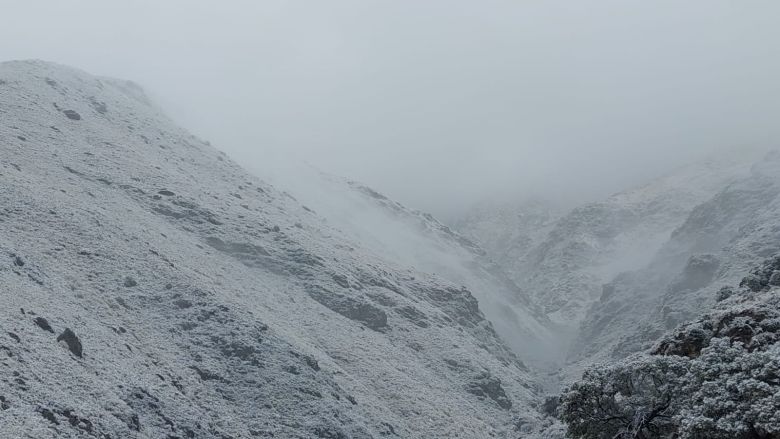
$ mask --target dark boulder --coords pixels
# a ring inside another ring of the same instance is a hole
[[[46,319],[42,317],[37,317],[34,319],[34,323],[42,329],[49,332],[53,334],[55,332],[54,330]]]
[[[57,342],[63,341],[65,342],[69,350],[75,355],[80,358],[84,357],[83,356],[83,351],[82,344],[80,340],[72,330],[67,327],[57,338]]]
[[[80,114],[73,110],[64,110],[63,113],[65,116],[72,120],[81,120],[81,118]]]
[[[359,296],[350,296],[336,293],[316,285],[308,285],[306,289],[309,295],[316,301],[333,311],[347,318],[363,323],[369,328],[382,333],[388,329],[387,320],[387,314],[381,309]]]
[[[512,402],[507,396],[503,388],[499,379],[487,372],[483,372],[474,379],[469,385],[467,389],[468,392],[482,398],[489,398],[495,402],[500,407],[505,410],[509,410],[512,406]]]

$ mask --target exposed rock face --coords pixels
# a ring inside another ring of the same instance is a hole
[[[350,319],[364,324],[369,328],[376,331],[382,332],[388,329],[387,320],[387,314],[380,308],[367,301],[357,299],[330,291],[316,285],[312,285],[307,289],[311,297],[315,300],[333,311],[338,313]]]
[[[503,409],[508,410],[513,406],[502,387],[500,380],[487,373],[482,373],[474,379],[474,381],[468,386],[468,391],[478,396],[490,398]]]
[[[251,176],[223,154],[172,124],[133,83],[96,77],[65,67],[35,61],[0,64],[0,248],[0,325],[0,437],[72,438],[81,437],[112,438],[243,438],[514,437],[516,418],[537,416],[530,410],[537,397],[533,378],[497,336],[469,289],[388,261],[361,247],[284,193]],[[33,318],[44,315],[60,335],[56,338]]]

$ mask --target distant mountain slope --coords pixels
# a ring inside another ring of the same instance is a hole
[[[513,279],[524,280],[524,268],[528,254],[544,240],[556,223],[567,212],[563,208],[541,200],[534,200],[515,204],[509,204],[494,202],[486,202],[474,207],[461,217],[454,219],[453,227],[484,248],[489,256]]]
[[[410,265],[423,272],[433,273],[453,283],[466,286],[478,300],[480,308],[505,342],[526,362],[539,365],[562,361],[561,350],[554,348],[558,342],[551,324],[544,314],[532,305],[526,293],[520,289],[486,253],[480,246],[458,234],[429,214],[408,208],[360,183],[326,174],[308,166],[299,166],[292,172],[288,169],[277,180],[301,202],[325,218],[328,223],[383,258],[400,265]]]
[[[450,438],[515,437],[516,419],[537,417],[529,408],[538,397],[530,374],[498,337],[468,289],[399,265],[356,243],[290,197],[248,174],[223,154],[175,126],[131,83],[97,78],[76,70],[38,61],[0,63],[0,329],[0,437],[89,438],[259,438]]]
[[[608,282],[619,273],[644,267],[668,239],[674,229],[681,225],[694,207],[703,202],[729,183],[748,173],[750,161],[744,157],[727,157],[681,168],[670,174],[638,188],[616,194],[603,201],[590,203],[577,207],[558,217],[532,206],[526,216],[535,220],[529,222],[520,212],[515,224],[498,221],[498,226],[522,231],[521,236],[534,236],[520,241],[516,245],[531,244],[530,248],[523,249],[501,248],[494,258],[505,257],[501,265],[515,265],[507,269],[513,273],[513,280],[531,295],[532,301],[540,306],[551,319],[575,332],[588,309],[600,296],[603,284]],[[468,236],[486,235],[478,230],[481,223],[463,222],[460,227]]]
[[[763,259],[780,252],[780,154],[775,152],[768,155],[752,166],[750,175],[729,185],[705,202],[694,208],[684,223],[676,229],[648,266],[640,270],[621,274],[606,286],[603,293],[585,319],[571,359],[584,364],[601,358],[619,358],[628,353],[647,348],[663,332],[713,306],[718,288],[738,282],[749,267],[757,265]]]

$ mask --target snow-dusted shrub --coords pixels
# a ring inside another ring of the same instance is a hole
[[[702,356],[691,362],[684,391],[686,395],[685,403],[676,417],[681,438],[714,439],[753,438],[757,439],[780,438],[780,347],[776,345],[765,351],[748,352],[739,341],[732,345],[727,339],[719,338],[713,340],[708,348],[702,352]]]
[[[683,388],[683,377],[687,374],[686,361],[678,357],[639,357],[607,367],[594,367],[586,371],[581,380],[573,384],[561,395],[560,417],[568,425],[568,433],[571,437],[593,439],[665,437],[678,429],[673,417],[679,410],[678,404],[682,398],[680,394]]]
[[[773,259],[751,273],[752,283],[744,280],[742,290],[730,297],[724,297],[716,310],[667,334],[652,351],[615,363],[590,368],[562,394],[559,412],[570,437],[589,439],[639,439],[662,438],[691,439],[780,439],[780,290],[769,290],[768,280],[777,268],[779,259]]]

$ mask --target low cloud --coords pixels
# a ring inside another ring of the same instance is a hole
[[[725,148],[774,147],[780,135],[780,36],[776,24],[780,3],[767,1],[561,1],[377,1],[341,0],[322,2],[288,0],[212,2],[183,0],[120,2],[85,0],[70,2],[1,2],[5,22],[0,31],[0,59],[40,58],[72,65],[97,74],[129,78],[142,83],[179,122],[254,169],[275,168],[278,163],[305,160],[321,169],[364,182],[414,207],[448,216],[484,199],[509,200],[530,196],[549,197],[568,202],[602,196]]]

